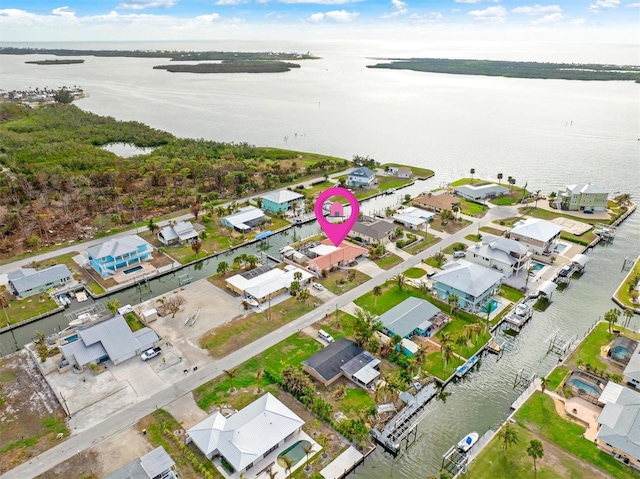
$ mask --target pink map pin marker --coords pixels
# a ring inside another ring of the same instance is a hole
[[[351,230],[359,215],[359,203],[356,197],[351,192],[344,188],[336,187],[332,187],[322,192],[318,197],[315,203],[314,208],[315,215],[319,224],[327,236],[335,246],[339,246]],[[323,206],[327,199],[334,196],[339,196],[347,200],[351,208],[351,212],[348,218],[342,223],[331,223],[324,217]]]

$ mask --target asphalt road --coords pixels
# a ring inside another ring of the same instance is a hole
[[[497,219],[511,217],[517,215],[517,209],[513,207],[496,207],[490,209],[486,216],[440,242],[397,266],[374,277],[365,283],[342,295],[320,306],[313,311],[223,358],[203,367],[171,386],[159,391],[153,396],[123,410],[91,428],[71,437],[59,445],[37,456],[2,475],[0,479],[18,479],[33,478],[107,438],[137,423],[141,418],[187,394],[196,388],[222,374],[226,370],[239,366],[247,360],[284,340],[292,334],[324,318],[328,311],[332,312],[354,300],[395,276],[470,234],[477,233],[479,227],[486,225]]]

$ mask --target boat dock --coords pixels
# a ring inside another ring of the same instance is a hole
[[[407,437],[427,413],[424,409],[425,405],[438,393],[432,385],[426,385],[419,390],[414,396],[406,391],[400,394],[400,399],[404,401],[406,405],[382,430],[372,429],[371,433],[375,440],[389,452],[395,456],[400,451],[401,445],[401,441]]]
[[[459,378],[463,377],[465,375],[477,364],[479,360],[479,356],[478,355],[474,355],[464,364],[457,368],[455,372],[455,376]]]
[[[526,323],[530,320],[533,315],[533,305],[535,300],[530,298],[519,303],[515,306],[514,310],[505,316],[503,320],[503,325],[508,325],[512,329],[519,332]]]
[[[487,351],[493,354],[500,355],[504,350],[504,346],[507,339],[501,338],[492,337],[490,341],[488,342],[486,347]]]

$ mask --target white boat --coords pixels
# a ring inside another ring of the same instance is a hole
[[[89,323],[96,319],[97,319],[98,316],[93,314],[88,313],[84,313],[79,315],[76,319],[69,322],[69,326],[74,327],[75,327]]]
[[[478,440],[479,436],[477,432],[471,432],[460,441],[457,445],[458,449],[463,452],[467,452]]]

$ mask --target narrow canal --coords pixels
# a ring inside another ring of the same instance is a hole
[[[476,431],[480,434],[504,421],[510,412],[510,405],[519,395],[519,391],[513,389],[514,378],[521,368],[537,376],[546,375],[558,362],[558,355],[551,353],[547,354],[549,338],[558,330],[569,335],[576,334],[580,340],[597,319],[616,305],[609,299],[624,277],[621,269],[624,257],[637,257],[640,240],[640,215],[634,213],[620,226],[614,242],[598,246],[588,253],[590,260],[582,278],[572,281],[570,287],[563,292],[555,292],[551,306],[544,312],[535,312],[533,318],[509,344],[499,361],[494,355],[485,355],[479,367],[462,380],[446,387],[451,394],[445,402],[434,400],[427,407],[428,413],[418,426],[417,441],[407,450],[403,450],[395,459],[379,447],[353,477],[365,479],[402,478],[414,479],[437,473],[441,466],[441,456],[469,432]],[[637,331],[640,327],[640,315],[632,318],[631,327]]]

